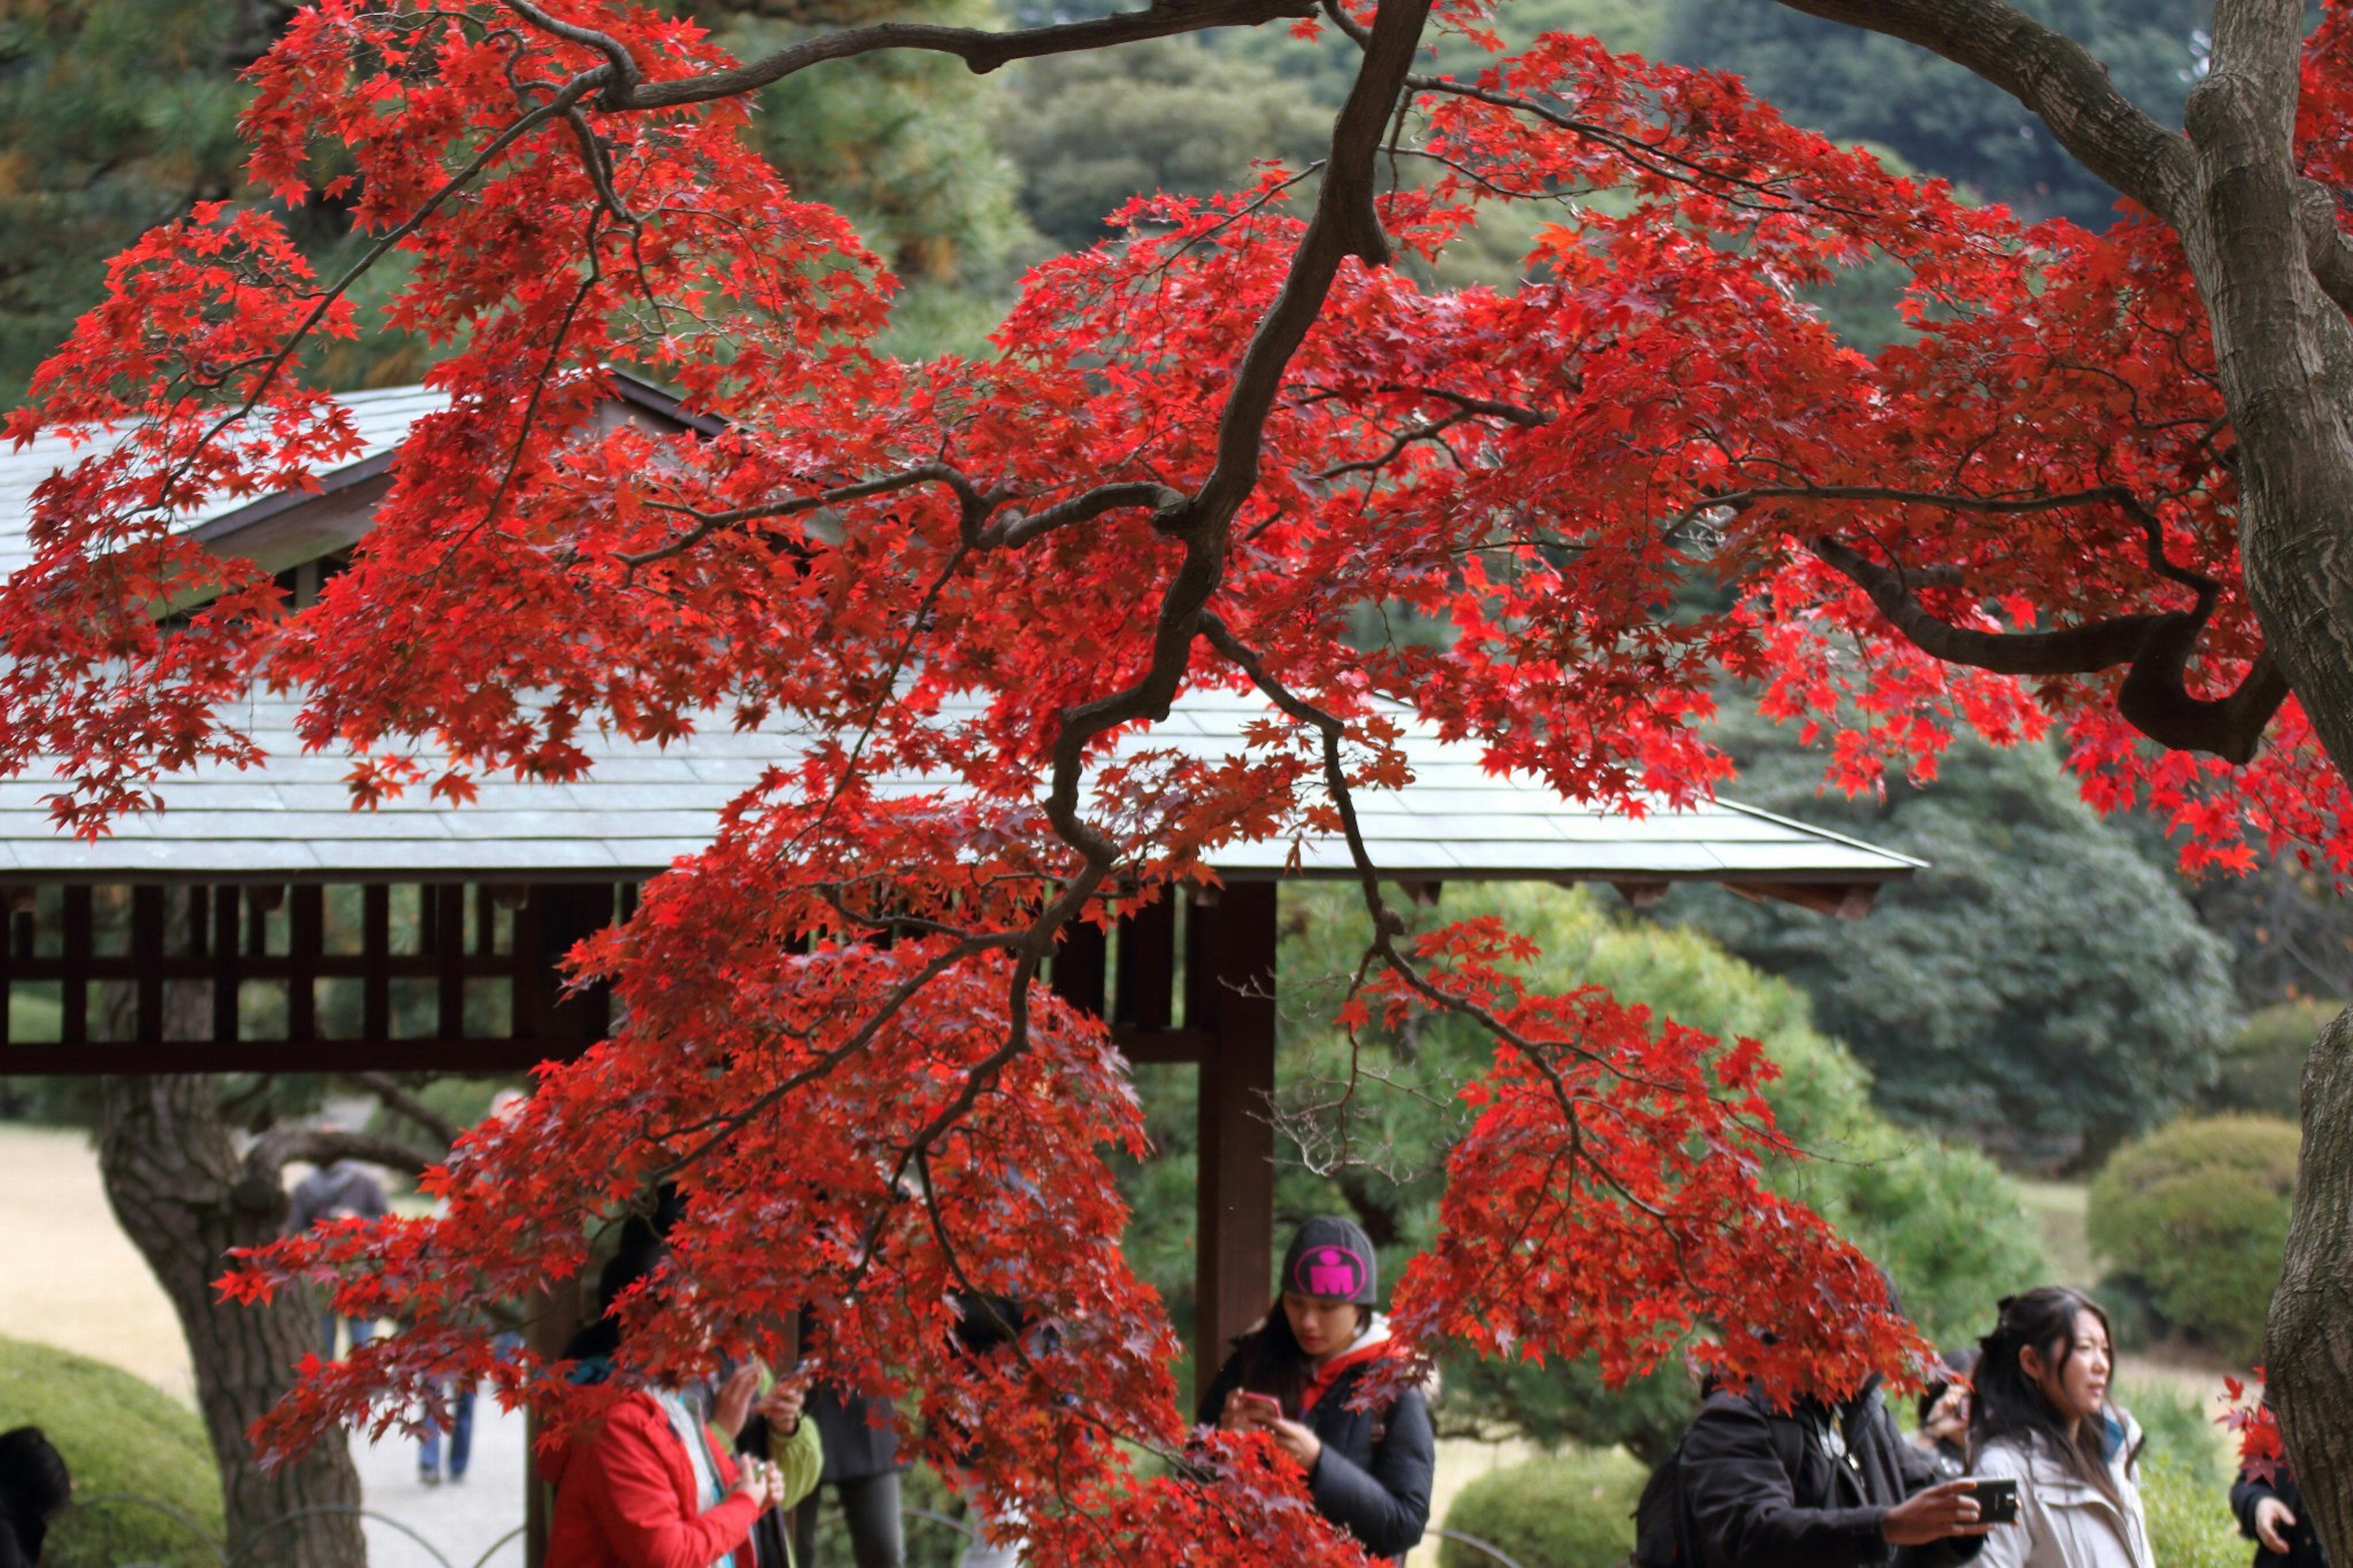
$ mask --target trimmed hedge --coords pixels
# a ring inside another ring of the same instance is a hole
[[[75,1503],[52,1528],[42,1555],[43,1568],[111,1568],[125,1563],[154,1563],[161,1568],[216,1568],[218,1558],[207,1541],[218,1541],[224,1530],[219,1479],[202,1425],[196,1416],[131,1373],[80,1355],[28,1342],[0,1338],[0,1431],[31,1424],[42,1428],[67,1460],[79,1500],[108,1493],[132,1493],[190,1517],[203,1536],[156,1509],[124,1503]]]
[[[2093,1183],[2086,1217],[2090,1244],[2127,1281],[2145,1288],[2148,1301],[2166,1323],[2237,1360],[2259,1362],[2265,1314],[2280,1271],[2300,1138],[2295,1125],[2273,1118],[2232,1115],[2177,1122],[2120,1149]]]
[[[1634,1542],[1633,1510],[1647,1475],[1645,1467],[1620,1449],[1577,1450],[1492,1472],[1467,1484],[1453,1501],[1443,1522],[1445,1528],[1492,1543],[1527,1568],[1616,1568],[1630,1554]],[[1449,1539],[1440,1542],[1440,1568],[1496,1568],[1491,1556]]]

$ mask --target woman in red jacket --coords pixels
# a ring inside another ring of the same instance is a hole
[[[568,1446],[542,1452],[541,1471],[557,1490],[546,1561],[564,1568],[749,1568],[748,1541],[754,1523],[765,1510],[786,1500],[786,1482],[776,1464],[747,1457],[740,1470],[723,1441],[701,1420],[691,1398],[668,1390],[634,1391],[592,1428]],[[721,1387],[712,1423],[725,1433],[742,1430],[758,1394],[759,1368],[746,1364]],[[780,1384],[758,1406],[777,1433],[797,1427],[802,1396],[798,1388]]]

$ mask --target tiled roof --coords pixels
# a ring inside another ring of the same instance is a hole
[[[90,845],[58,836],[42,798],[58,785],[43,773],[0,783],[0,879],[267,879],[629,877],[651,872],[708,843],[719,807],[797,749],[790,733],[734,731],[723,721],[668,748],[608,742],[586,781],[563,785],[483,781],[476,802],[460,807],[432,802],[420,791],[370,812],[349,809],[343,758],[303,754],[293,732],[293,703],[258,698],[243,719],[270,761],[250,773],[209,766],[164,785],[165,812],[121,821],[109,837]],[[1908,878],[1922,863],[1851,838],[1723,800],[1694,809],[1626,816],[1568,802],[1534,779],[1488,773],[1476,745],[1441,742],[1430,727],[1408,719],[1405,743],[1416,780],[1407,791],[1364,791],[1358,810],[1370,849],[1388,872],[1411,879],[1589,879],[1628,883],[1698,879],[1755,884],[1871,884]],[[1216,757],[1240,753],[1245,724],[1268,713],[1263,702],[1226,694],[1189,694],[1146,742]],[[0,456],[0,571],[21,564],[30,489],[67,455],[61,443],[47,440]],[[1240,877],[1280,875],[1293,859],[1311,877],[1344,874],[1348,853],[1336,835],[1228,847],[1216,857],[1221,873]],[[352,468],[378,463],[418,416],[440,405],[438,395],[407,388],[349,395],[367,449]],[[248,508],[217,508],[191,522],[216,521]]]
[[[34,489],[55,470],[108,445],[105,436],[77,449],[60,437],[43,436],[20,451],[0,442],[0,574],[13,573],[29,559],[25,536]],[[398,445],[417,420],[447,405],[447,397],[418,385],[345,394],[340,399],[352,413],[364,450],[341,473],[346,474],[381,461]],[[223,500],[189,516],[187,525],[195,528],[252,506],[249,500]]]

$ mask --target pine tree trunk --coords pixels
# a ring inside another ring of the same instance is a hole
[[[289,1391],[299,1357],[318,1349],[319,1321],[311,1301],[284,1294],[265,1307],[222,1303],[213,1288],[230,1248],[262,1244],[280,1235],[289,1208],[278,1182],[247,1179],[208,1079],[192,1074],[106,1078],[100,1092],[100,1157],[110,1205],[172,1300],[192,1353],[198,1401],[222,1478],[227,1525],[232,1552],[250,1568],[355,1568],[365,1562],[357,1476],[345,1444],[330,1436],[299,1461],[268,1471],[258,1461],[246,1436],[251,1425]]]

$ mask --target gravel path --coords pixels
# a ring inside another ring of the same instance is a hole
[[[518,1531],[524,1518],[524,1418],[521,1413],[501,1413],[487,1396],[477,1401],[470,1468],[462,1483],[427,1487],[418,1479],[417,1444],[392,1436],[372,1447],[355,1439],[353,1448],[368,1509],[386,1517],[365,1521],[371,1568],[521,1568],[524,1556]]]

